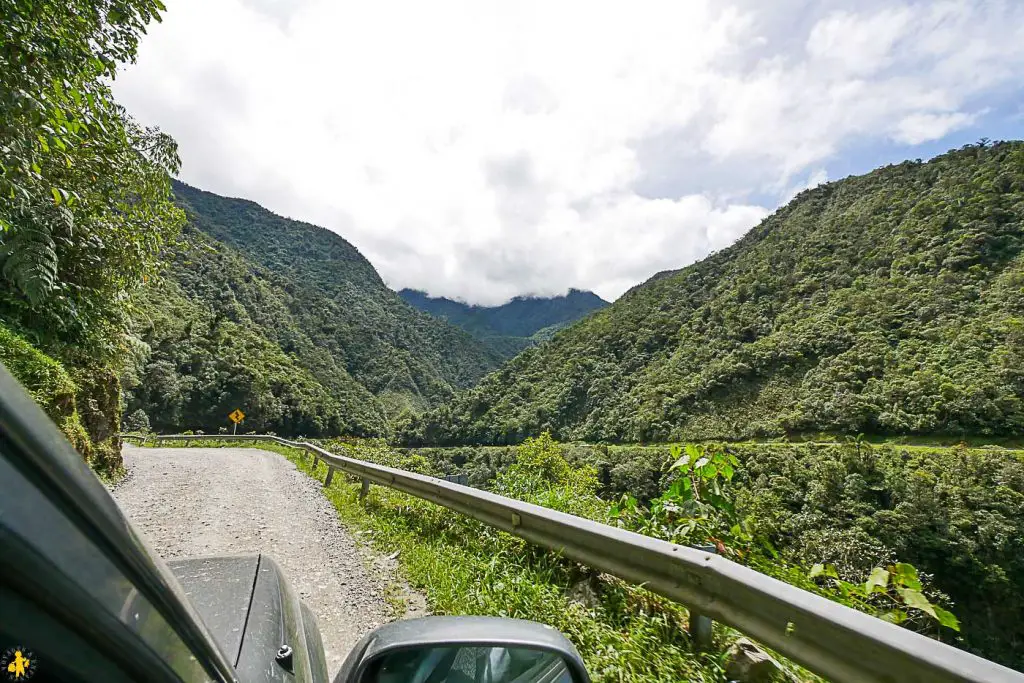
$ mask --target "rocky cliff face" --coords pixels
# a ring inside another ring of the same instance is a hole
[[[121,387],[117,376],[110,368],[92,367],[75,372],[78,389],[75,400],[80,421],[86,432],[91,446],[90,452],[82,453],[96,472],[110,476],[118,475],[123,469],[123,462],[121,456],[121,440],[118,435],[120,429],[121,407],[120,399]]]

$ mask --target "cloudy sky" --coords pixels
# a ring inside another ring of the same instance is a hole
[[[1024,1],[913,2],[761,0],[571,1],[481,0],[165,0],[168,12],[141,43],[138,63],[124,70],[114,86],[118,97],[143,124],[158,125],[178,139],[183,160],[182,180],[210,191],[254,200],[278,213],[329,227],[356,245],[393,288],[412,287],[477,303],[495,304],[519,294],[557,294],[571,287],[590,288],[609,300],[660,270],[683,266],[731,243],[801,188],[908,158],[924,158],[980,138],[1024,138]]]

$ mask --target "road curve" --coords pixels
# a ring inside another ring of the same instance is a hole
[[[169,448],[147,449],[125,445],[123,455],[129,474],[112,492],[118,504],[163,560],[223,554],[268,553],[281,565],[289,581],[317,616],[324,640],[328,670],[333,677],[347,653],[365,632],[394,618],[394,610],[384,596],[391,581],[393,564],[360,546],[339,523],[334,509],[322,494],[320,484],[297,470],[293,464],[279,454],[251,448]],[[410,616],[421,610],[422,600],[413,596]]]

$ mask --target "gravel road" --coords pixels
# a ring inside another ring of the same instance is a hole
[[[300,472],[280,454],[249,448],[218,448],[144,449],[126,445],[122,453],[129,474],[112,492],[124,512],[164,560],[207,555],[269,553],[282,567],[290,583],[316,615],[325,645],[329,675],[337,672],[346,654],[365,632],[395,618],[396,609],[384,598],[389,586],[394,586],[394,563],[361,545],[340,525],[335,510],[322,494],[320,484]],[[406,616],[421,616],[424,612],[422,597],[400,589],[399,596],[406,598]]]

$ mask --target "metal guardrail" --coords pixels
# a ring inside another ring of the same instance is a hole
[[[718,556],[524,502],[426,476],[333,454],[315,445],[264,435],[168,435],[148,438],[164,440],[235,440],[270,441],[303,450],[314,456],[314,469],[320,459],[329,466],[325,485],[329,485],[336,469],[362,479],[364,494],[371,481],[438,504],[552,550],[581,563],[646,588],[745,633],[822,676],[839,682],[944,683],[1024,683],[1024,674],[886,622],[772,578]]]

